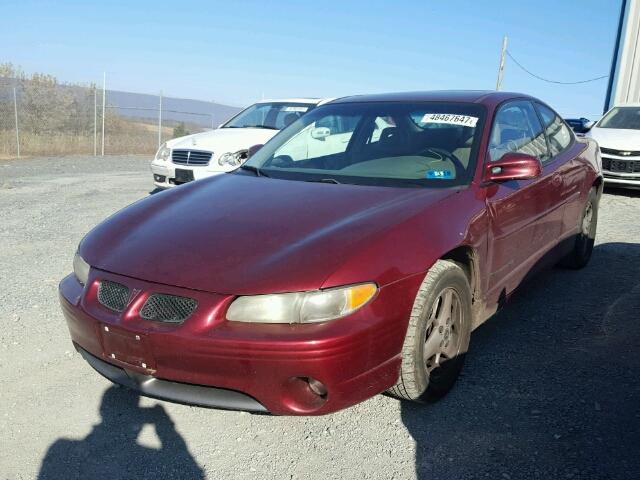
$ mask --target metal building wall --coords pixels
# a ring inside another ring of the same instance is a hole
[[[605,106],[607,110],[616,105],[631,103],[640,103],[640,0],[622,0],[621,22],[615,49],[609,87]]]

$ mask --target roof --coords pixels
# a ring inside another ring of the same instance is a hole
[[[454,102],[483,103],[488,102],[492,103],[499,102],[512,98],[531,98],[527,95],[509,92],[500,92],[488,90],[444,90],[440,91],[429,91],[407,92],[363,95],[358,95],[340,98],[332,101],[331,103],[382,102],[410,102],[445,101]]]
[[[611,108],[622,107],[640,107],[640,103],[636,102],[630,102],[628,103],[621,103],[617,104],[613,107]]]

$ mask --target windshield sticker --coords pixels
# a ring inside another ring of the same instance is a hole
[[[285,106],[282,110],[282,111],[287,112],[306,112],[309,108],[305,106]]]
[[[426,178],[429,179],[452,179],[452,172],[449,170],[428,170],[426,173]]]
[[[479,117],[475,117],[466,115],[449,114],[435,113],[427,113],[422,117],[421,123],[434,123],[456,125],[468,127],[475,127]]]

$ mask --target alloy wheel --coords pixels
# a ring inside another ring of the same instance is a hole
[[[462,318],[461,300],[457,292],[452,288],[448,287],[441,292],[433,303],[428,322],[423,350],[423,359],[428,373],[440,366],[446,361],[455,358],[459,353],[462,339],[460,334]]]
[[[581,226],[581,232],[584,236],[588,237],[590,233],[592,220],[593,220],[593,207],[592,202],[588,202],[586,207]]]

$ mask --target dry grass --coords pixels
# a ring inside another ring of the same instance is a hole
[[[94,139],[93,134],[80,134],[60,133],[36,134],[28,132],[20,132],[20,151],[21,157],[70,155],[77,154],[94,154]],[[158,146],[157,127],[149,124],[119,120],[106,126],[105,143],[105,154],[154,154]],[[11,159],[17,157],[16,140],[15,130],[0,130],[0,159]],[[164,139],[170,139],[174,130],[170,127],[163,127],[162,132]],[[98,132],[97,147],[98,154],[101,150],[101,136]]]

